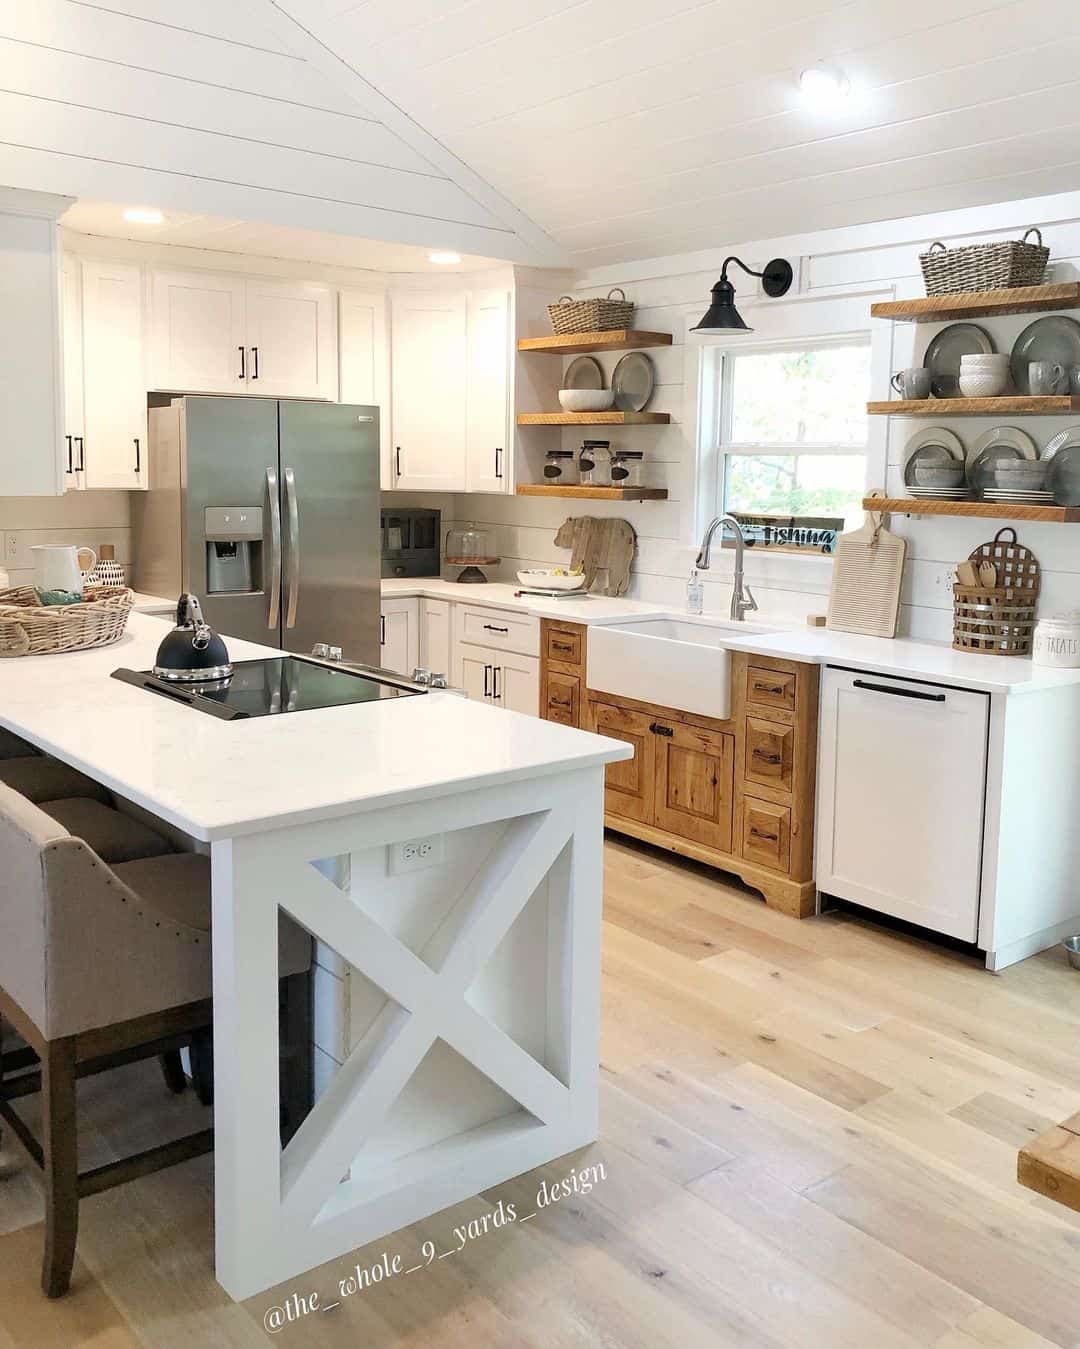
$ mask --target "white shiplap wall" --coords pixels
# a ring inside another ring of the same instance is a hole
[[[31,584],[33,579],[31,546],[35,544],[63,544],[92,547],[96,552],[102,543],[115,546],[117,560],[126,566],[130,561],[131,540],[129,495],[124,492],[73,492],[61,497],[0,497],[0,539],[3,549],[0,565],[9,574],[11,586]]]
[[[661,380],[651,408],[673,414],[671,428],[631,428],[611,435],[613,442],[644,449],[649,461],[648,482],[669,488],[668,502],[634,504],[576,503],[578,513],[623,516],[634,525],[639,541],[630,594],[645,600],[681,605],[701,523],[694,496],[698,475],[694,376],[697,352],[684,341],[685,328],[702,314],[725,253],[732,250],[759,267],[771,256],[788,256],[796,267],[796,289],[787,300],[763,302],[751,320],[765,333],[783,307],[813,309],[817,300],[849,296],[875,345],[873,398],[888,398],[888,372],[919,360],[937,326],[895,325],[868,319],[871,299],[923,294],[917,256],[930,240],[969,241],[1019,235],[1028,224],[1041,224],[1052,251],[1052,280],[1080,278],[1080,193],[1054,197],[740,245],[676,259],[659,259],[582,275],[576,294],[605,294],[612,285],[622,285],[638,305],[634,326],[675,332],[675,347],[652,353]],[[944,641],[951,633],[951,574],[956,562],[1000,527],[994,522],[897,518],[892,526],[910,539],[901,631]],[[566,553],[553,547],[553,534],[567,513],[567,504],[536,499],[477,496],[449,500],[455,513],[490,526],[506,577],[518,566],[566,561]],[[750,556],[747,570],[765,616],[794,619],[825,609],[832,564],[823,559]],[[1018,530],[1021,541],[1033,549],[1044,567],[1043,611],[1080,605],[1080,536],[1069,526],[1023,524]],[[870,487],[883,485],[887,458],[889,490],[897,494],[904,445],[924,421],[873,418]],[[731,555],[725,552],[707,578],[707,609],[722,614],[729,603]],[[1080,418],[1008,419],[1030,432],[1040,449],[1054,433]],[[1017,317],[985,320],[999,350],[1007,350],[1026,321]],[[994,420],[941,418],[968,446]],[[746,278],[738,287],[739,305],[749,310],[754,293]],[[608,375],[618,356],[600,357]],[[581,432],[565,436],[566,446],[579,444]]]
[[[142,204],[411,243],[457,248],[470,253],[545,263],[559,260],[549,240],[362,79],[339,64],[269,0],[187,0],[183,6],[152,0],[0,0],[0,183],[102,201]]]

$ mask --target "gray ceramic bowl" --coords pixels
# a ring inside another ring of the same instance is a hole
[[[965,470],[963,464],[947,465],[917,463],[914,468],[914,476],[917,484],[922,487],[933,488],[949,488],[961,486],[964,482]]]

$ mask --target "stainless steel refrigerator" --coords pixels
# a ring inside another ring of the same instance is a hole
[[[223,634],[299,653],[309,652],[317,641],[342,647],[345,658],[378,665],[381,555],[380,524],[379,410],[375,407],[252,398],[185,396],[150,410],[149,489],[132,495],[134,568],[132,581],[138,590],[171,598],[186,590],[200,596],[207,620]]]

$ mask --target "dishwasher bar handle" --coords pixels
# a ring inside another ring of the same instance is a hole
[[[946,694],[942,693],[933,694],[905,688],[897,687],[855,679],[852,687],[877,692],[924,701],[943,703],[947,701]]]

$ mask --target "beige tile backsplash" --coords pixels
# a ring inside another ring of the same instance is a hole
[[[130,501],[127,492],[72,492],[61,498],[37,497],[0,497],[0,565],[9,575],[13,586],[32,581],[32,556],[29,550],[33,544],[71,544],[99,549],[101,544],[113,544],[117,560],[126,566],[131,563]]]

